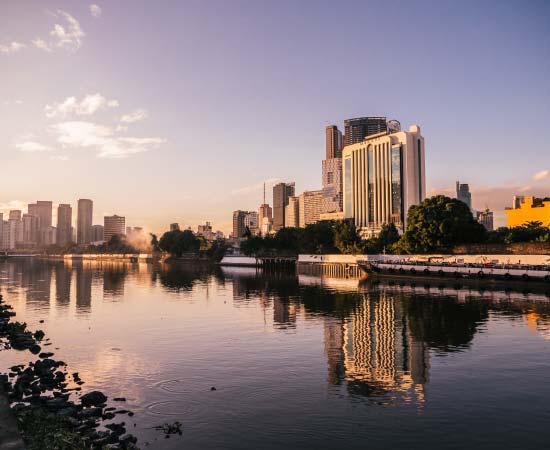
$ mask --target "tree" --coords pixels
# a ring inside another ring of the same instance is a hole
[[[358,234],[353,220],[346,220],[339,222],[334,223],[334,245],[341,253],[348,254],[355,254],[364,253],[365,247],[363,242]]]
[[[480,243],[486,241],[486,229],[474,219],[469,207],[460,200],[450,198],[442,195],[438,195],[426,199],[419,204],[411,206],[408,212],[407,226],[406,231],[397,245],[399,249],[408,253],[442,253],[449,252],[458,244]]]
[[[159,242],[156,234],[150,233],[151,239],[150,243],[151,245],[152,251],[156,252],[160,251]]]
[[[201,243],[199,239],[195,236],[191,230],[175,230],[164,233],[159,242],[159,248],[164,251],[169,253],[174,256],[181,257],[183,253],[191,252],[195,253],[199,251]]]

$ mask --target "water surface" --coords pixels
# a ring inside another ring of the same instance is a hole
[[[53,345],[44,348],[68,363],[70,372],[79,371],[86,390],[100,389],[111,397],[123,396],[136,415],[125,420],[143,448],[168,449],[354,449],[421,448],[543,449],[550,441],[550,288],[541,292],[476,291],[455,286],[359,285],[357,281],[287,275],[265,277],[253,270],[237,269],[223,271],[204,267],[109,263],[76,263],[12,260],[0,264],[0,291],[15,308],[18,320],[26,321],[31,329],[43,329]],[[152,426],[177,420],[183,423],[183,436],[164,439]],[[29,352],[0,352],[0,370],[31,359]]]

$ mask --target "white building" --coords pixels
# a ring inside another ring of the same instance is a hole
[[[418,125],[412,125],[408,131],[384,132],[366,137],[363,141],[343,147],[343,171],[344,215],[345,219],[353,219],[360,233],[368,236],[377,234],[384,223],[394,223],[401,232],[405,229],[408,207],[420,203],[426,196],[425,179],[425,150],[424,141]]]
[[[304,191],[299,197],[299,227],[304,228],[308,225],[316,223],[320,220],[320,215],[323,211],[323,203],[324,199],[323,190],[316,190],[314,191]]]

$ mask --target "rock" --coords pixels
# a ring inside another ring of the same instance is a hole
[[[97,406],[103,404],[107,401],[107,397],[101,392],[99,391],[93,391],[89,393],[82,396],[80,400],[83,406]]]
[[[126,400],[126,398],[122,397],[117,397],[113,398],[113,401],[120,402],[125,402]]]
[[[49,358],[55,354],[51,352],[43,352],[39,354],[39,358]]]
[[[29,347],[29,351],[35,355],[40,353],[41,352],[41,348],[38,344],[34,344]]]
[[[217,390],[216,387],[211,387],[210,391],[211,390],[212,391],[216,391]]]

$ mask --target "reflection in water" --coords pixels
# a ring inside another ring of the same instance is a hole
[[[43,325],[48,335],[56,333],[48,323],[66,326],[53,339],[67,361],[81,360],[79,369],[89,388],[116,389],[111,396],[126,395],[132,407],[143,412],[141,430],[150,430],[161,415],[166,420],[184,415],[193,448],[216,448],[215,444],[201,446],[210,435],[218,433],[217,449],[235,433],[231,448],[239,448],[241,434],[252,429],[256,440],[241,448],[261,448],[267,442],[275,442],[269,426],[292,418],[296,423],[295,440],[306,436],[317,444],[298,448],[343,448],[323,443],[334,421],[346,429],[344,443],[357,444],[371,438],[390,422],[389,441],[373,448],[397,448],[405,442],[394,431],[417,419],[409,411],[419,409],[424,422],[415,422],[413,426],[440,429],[467,421],[472,409],[448,419],[464,396],[473,391],[482,398],[495,382],[502,385],[483,401],[473,400],[477,407],[496,405],[490,413],[497,414],[510,406],[502,400],[502,392],[514,392],[518,375],[530,380],[519,391],[535,387],[535,395],[549,393],[541,382],[546,380],[544,347],[539,347],[539,354],[524,356],[522,352],[539,342],[547,346],[550,339],[550,297],[549,292],[481,291],[465,286],[420,285],[387,283],[358,285],[354,280],[334,280],[283,274],[265,276],[253,269],[219,269],[204,265],[58,262],[12,260],[0,263],[0,291],[13,299],[21,320],[48,318]],[[448,370],[464,361],[467,372],[472,363],[485,373],[486,379],[474,373],[468,381],[456,384],[457,374]],[[524,346],[512,349],[507,360],[496,360],[518,342]],[[438,411],[446,412],[439,422],[428,421]],[[532,408],[537,396],[525,400],[524,408]],[[320,417],[301,422],[314,409]],[[94,317],[94,325],[83,327],[81,321]],[[213,384],[219,387],[215,395],[208,395]],[[451,429],[449,435],[459,435],[462,429]],[[68,334],[68,346],[58,343]],[[447,375],[456,377],[446,385]],[[492,338],[492,346],[482,347]],[[287,430],[293,423],[285,422]],[[494,337],[495,329],[502,333]]]

